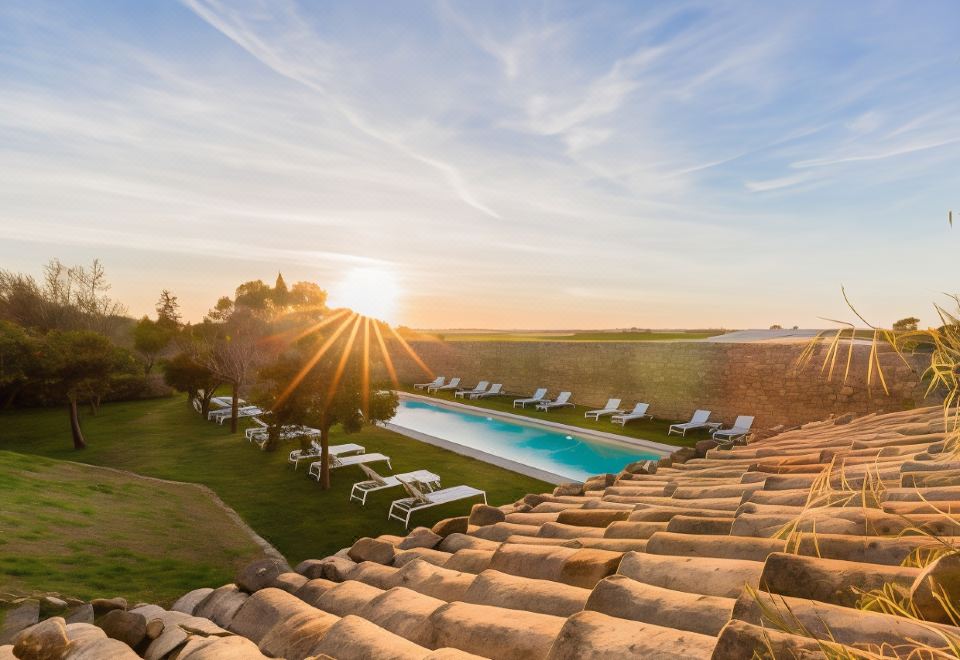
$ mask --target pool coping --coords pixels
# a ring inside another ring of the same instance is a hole
[[[456,410],[461,410],[489,417],[497,417],[530,426],[540,426],[601,440],[644,449],[667,457],[678,451],[680,447],[657,442],[593,430],[561,423],[531,418],[526,416],[503,412],[435,398],[403,391],[396,391],[399,398],[425,402]],[[461,447],[462,445],[437,438],[433,439],[448,443],[453,446]],[[388,422],[389,426],[404,428]],[[487,456],[498,457],[480,451]]]
[[[418,441],[422,442],[491,464],[501,468],[556,485],[567,483],[583,483],[576,479],[553,473],[463,445],[388,422],[379,422],[379,425],[386,429]]]

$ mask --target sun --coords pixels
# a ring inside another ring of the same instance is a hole
[[[354,268],[346,273],[341,281],[331,287],[330,298],[332,306],[349,308],[365,316],[394,323],[400,291],[396,276],[390,271],[374,268]]]

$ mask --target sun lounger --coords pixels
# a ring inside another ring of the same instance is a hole
[[[240,418],[251,417],[264,414],[264,411],[258,407],[254,406],[247,407],[238,409],[237,414],[238,419]],[[231,415],[229,411],[225,414],[216,416],[215,419],[217,423],[222,425],[226,419],[230,419]]]
[[[497,383],[497,384],[492,385],[490,389],[484,392],[470,394],[470,399],[479,399],[487,397],[496,396],[500,396],[502,392],[502,384]]]
[[[375,462],[387,462],[388,466],[392,469],[391,458],[380,453],[364,453],[343,457],[330,455],[330,468],[335,469],[349,466]],[[310,466],[310,470],[309,474],[319,481],[321,470],[321,461],[314,461]]]
[[[228,407],[210,411],[208,414],[208,421],[215,421],[221,425],[225,419],[231,418],[232,408]],[[256,406],[247,406],[238,408],[237,414],[238,418],[243,417],[249,417],[264,414],[263,410]]]
[[[750,432],[754,418],[753,416],[738,416],[732,427],[728,429],[718,429],[712,434],[712,438],[721,442],[721,444],[734,444],[739,440],[744,439]]]
[[[300,460],[315,459],[321,455],[321,444],[315,440],[311,442],[311,448],[306,451],[301,449],[290,451],[288,459],[288,463],[293,463],[296,469]],[[345,456],[351,454],[364,454],[365,449],[362,445],[351,443],[330,446],[328,450],[331,457],[336,456]]]
[[[686,431],[703,428],[707,428],[719,425],[710,423],[708,421],[711,412],[707,410],[702,410],[698,409],[694,413],[690,421],[671,425],[668,430],[668,435],[675,432],[685,436]]]
[[[400,482],[407,491],[410,497],[394,501],[391,505],[388,514],[388,519],[393,518],[405,522],[405,527],[409,527],[411,515],[417,511],[451,502],[482,496],[485,505],[487,501],[485,492],[469,486],[463,485],[443,489],[428,493],[422,493],[413,483],[401,479]]]
[[[427,386],[427,393],[433,392],[437,392],[445,390],[455,390],[459,389],[459,385],[462,378],[456,377],[450,380],[446,385]]]
[[[455,392],[455,398],[464,398],[476,394],[480,394],[486,391],[490,381],[481,381],[471,390],[462,389]]]
[[[277,439],[284,441],[292,440],[303,436],[312,437],[320,437],[320,430],[314,428],[296,425],[282,427]],[[269,440],[269,432],[262,430],[260,432],[250,437],[250,441],[256,444],[259,448],[263,449]]]
[[[513,400],[513,407],[515,407],[519,404],[521,408],[528,404],[532,404],[536,405],[542,402],[547,392],[547,388],[538,388],[532,396],[527,398]]]
[[[434,381],[427,383],[413,384],[414,389],[425,389],[433,387],[438,387],[443,385],[445,380],[444,376],[438,376]]]
[[[548,411],[554,408],[559,408],[567,406],[574,406],[574,404],[569,401],[571,394],[568,390],[560,393],[556,399],[551,401],[543,401],[537,405],[537,410]]]
[[[360,468],[370,479],[355,483],[352,488],[350,500],[356,499],[364,506],[368,493],[396,487],[401,485],[401,480],[410,481],[426,485],[431,491],[440,487],[440,477],[426,470],[421,470],[383,477],[367,466],[360,464]]]
[[[618,414],[613,415],[611,419],[612,422],[624,426],[627,422],[646,417],[653,417],[646,412],[649,407],[649,403],[637,403],[632,411],[628,413]]]
[[[622,399],[609,399],[603,408],[595,410],[586,411],[584,415],[587,418],[592,418],[598,421],[601,416],[619,414],[625,411],[618,409]]]

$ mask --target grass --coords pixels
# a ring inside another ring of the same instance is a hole
[[[54,591],[85,599],[120,594],[133,601],[168,602],[199,585],[230,582],[237,567],[263,554],[247,533],[205,493],[192,486],[163,483],[83,465],[0,450],[0,567],[4,589],[21,592]]]
[[[333,471],[333,488],[325,493],[308,475],[304,462],[296,472],[286,462],[290,444],[275,452],[262,452],[240,435],[230,435],[228,428],[203,420],[187,406],[182,397],[104,405],[96,417],[84,416],[82,423],[89,447],[81,451],[72,450],[66,410],[38,409],[0,413],[0,449],[118,468],[149,476],[204,484],[210,487],[254,529],[295,564],[306,558],[321,558],[353,543],[358,537],[404,533],[403,523],[385,518],[390,501],[403,495],[394,488],[370,495],[366,508],[348,500],[351,484],[364,478],[357,466]],[[393,458],[394,473],[427,468],[442,477],[444,486],[469,484],[486,490],[491,505],[509,503],[528,493],[551,491],[552,485],[377,428],[369,427],[349,437],[335,428],[331,443],[355,442],[365,446],[368,452],[381,452]],[[465,500],[415,514],[411,525],[430,525],[442,518],[467,514],[472,503]],[[144,519],[144,525],[164,525],[163,515],[159,511],[153,520]],[[10,509],[9,505],[0,500],[0,509]]]
[[[466,332],[462,333],[448,332],[437,336],[449,342],[468,341],[537,342],[547,341],[566,342],[625,342],[660,341],[697,340],[724,334],[722,330],[709,331],[688,332],[680,331],[671,332],[641,331],[600,331],[568,332],[534,332],[530,333],[520,332]]]
[[[549,412],[539,411],[530,406],[523,408],[513,408],[512,400],[520,397],[511,395],[500,397],[471,400],[456,399],[451,391],[427,394],[424,390],[415,390],[411,387],[405,387],[405,391],[440,399],[462,403],[481,408],[522,415],[533,419],[544,420],[582,428],[616,434],[638,439],[653,441],[680,447],[694,447],[698,441],[709,438],[710,434],[705,430],[691,431],[685,436],[667,435],[669,425],[679,420],[644,419],[631,421],[624,427],[611,423],[609,415],[598,421],[584,418],[584,412],[594,407],[577,406],[553,410]]]

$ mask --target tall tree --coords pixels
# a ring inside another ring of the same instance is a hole
[[[271,296],[272,302],[277,310],[282,310],[287,307],[289,295],[289,291],[282,274],[278,272],[278,275]]]
[[[153,321],[145,315],[133,328],[134,347],[144,360],[144,374],[149,375],[157,359],[170,344],[174,337],[175,330],[159,321]]]
[[[272,299],[273,291],[269,286],[261,280],[252,280],[244,283],[238,286],[235,293],[234,304],[239,307],[241,306],[260,311],[268,311]]]
[[[238,415],[240,390],[246,385],[263,359],[265,352],[263,341],[268,331],[268,327],[263,319],[250,309],[243,307],[236,307],[227,319],[218,326],[216,335],[202,354],[204,363],[221,381],[230,385],[232,397],[231,414],[231,433],[237,433],[239,421]]]
[[[173,295],[169,290],[163,289],[156,305],[157,321],[160,325],[175,329],[180,327],[181,323],[181,317],[180,308],[177,296]]]
[[[78,404],[82,397],[111,379],[119,370],[118,350],[104,335],[91,331],[51,331],[44,339],[42,348],[43,362],[43,374],[46,385],[58,397],[67,402],[74,448],[83,450],[86,446],[79,419]]]
[[[263,397],[270,402],[275,424],[297,422],[318,428],[321,433],[321,488],[330,488],[330,468],[329,449],[331,428],[339,424],[346,433],[358,432],[364,425],[393,418],[398,402],[396,395],[369,383],[368,352],[363,350],[366,340],[355,341],[359,333],[369,331],[369,327],[362,318],[356,318],[336,329],[313,334],[301,340],[296,347],[262,370],[259,375],[264,386]]]
[[[9,407],[23,387],[35,376],[37,357],[36,341],[20,326],[12,322],[0,320],[0,408]]]

